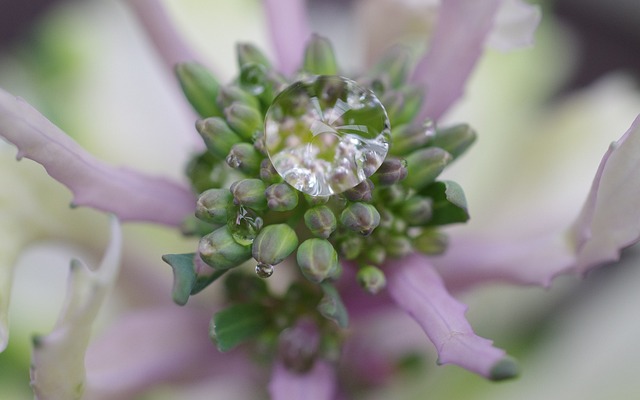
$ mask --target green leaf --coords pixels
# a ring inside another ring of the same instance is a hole
[[[210,327],[210,336],[217,344],[218,349],[223,352],[228,351],[245,341],[256,337],[266,329],[269,324],[268,310],[264,307],[258,304],[250,303],[252,304],[241,304],[233,305],[219,312],[214,315]]]
[[[317,308],[320,313],[326,318],[335,322],[342,328],[346,328],[348,325],[348,313],[336,288],[332,285],[328,283],[322,283],[321,286],[324,294]]]
[[[435,182],[424,189],[420,194],[433,198],[433,215],[428,225],[432,226],[466,222],[469,218],[468,210],[464,193],[460,185],[452,181],[441,181]]]
[[[194,253],[188,253],[186,254],[168,254],[162,256],[163,261],[170,265],[172,267],[174,280],[172,290],[172,297],[174,302],[179,305],[185,305],[188,300],[196,281],[196,275],[194,265]]]

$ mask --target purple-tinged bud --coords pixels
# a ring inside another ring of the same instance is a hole
[[[298,204],[298,191],[286,183],[278,183],[267,187],[265,192],[268,208],[275,211],[289,211],[294,209]]]
[[[227,189],[214,188],[201,193],[197,200],[195,215],[200,220],[211,223],[220,224],[226,223],[227,219],[227,209],[232,203],[232,195]]]
[[[407,174],[407,164],[406,160],[402,159],[392,158],[387,158],[381,165],[374,175],[378,180],[381,185],[388,186],[392,185],[406,178]]]
[[[224,109],[225,117],[230,128],[245,140],[253,141],[255,134],[261,129],[263,121],[261,113],[255,108],[236,102]]]
[[[264,158],[260,165],[260,177],[265,183],[270,184],[278,183],[282,182],[282,178],[275,169],[269,158]]]
[[[348,229],[359,233],[364,236],[370,235],[380,222],[380,215],[374,206],[366,203],[359,202],[351,204],[344,209],[340,216],[340,223]]]
[[[419,226],[425,224],[431,219],[433,212],[433,199],[419,196],[413,196],[402,203],[399,212],[400,216],[405,220],[408,225],[413,226]]]
[[[242,140],[228,125],[224,120],[218,117],[213,117],[196,121],[196,129],[203,139],[208,150],[212,153],[220,158],[224,158],[227,156],[233,145],[238,143]]]
[[[243,246],[237,243],[226,226],[217,229],[206,236],[202,237],[199,243],[198,252],[202,260],[207,264],[216,269],[228,269],[237,266],[251,258],[251,248],[248,246]]]
[[[314,283],[319,283],[327,279],[336,277],[340,270],[337,253],[331,243],[324,239],[313,238],[305,241],[298,248],[296,259],[302,273],[308,280]]]
[[[276,224],[266,226],[260,231],[254,240],[251,251],[254,259],[260,263],[271,265],[275,265],[281,262],[292,253],[298,246],[298,239],[294,230],[288,224]]]
[[[308,371],[312,368],[320,348],[321,337],[316,324],[312,319],[301,319],[293,326],[282,331],[279,336],[278,341],[278,353],[284,365],[289,369],[298,373],[303,373]]]
[[[259,170],[263,157],[255,148],[251,143],[244,142],[234,144],[226,158],[226,162],[231,168],[235,168],[249,175],[255,175]]]
[[[349,200],[355,202],[361,201],[368,202],[372,201],[372,194],[374,187],[373,183],[370,179],[366,179],[354,187],[344,192],[343,195]]]
[[[430,148],[421,149],[412,153],[406,157],[408,172],[407,177],[402,181],[404,186],[418,191],[432,183],[440,174],[444,169],[453,159],[449,153],[442,149],[435,147],[428,147]]]
[[[229,107],[234,103],[238,103],[254,109],[259,109],[260,105],[259,101],[256,97],[237,86],[224,86],[226,87],[221,87],[216,100],[219,108],[223,110]]]
[[[307,203],[311,206],[313,206],[325,204],[330,200],[331,196],[313,196],[306,193],[303,193],[304,198]]]
[[[368,265],[364,267],[359,269],[356,277],[359,284],[364,290],[371,294],[376,294],[386,287],[386,279],[385,275],[383,271],[376,267],[371,265]]]
[[[263,210],[267,209],[267,200],[265,194],[266,187],[263,181],[259,179],[243,179],[233,183],[230,188],[230,191],[234,200],[234,204],[238,205],[242,205],[254,210]]]
[[[175,66],[175,73],[182,89],[189,102],[197,113],[203,118],[217,116],[222,116],[222,109],[218,107],[216,100],[220,87],[219,83],[207,68],[197,63],[191,62],[180,63]]]
[[[426,120],[423,124],[418,126],[412,125],[403,125],[392,129],[391,134],[392,138],[389,152],[393,155],[403,156],[427,145],[433,138],[436,132],[435,123],[431,120]]]
[[[329,237],[337,227],[337,220],[332,210],[328,207],[324,205],[321,205],[314,207],[307,210],[304,215],[304,220],[307,227],[314,235],[324,239]]]
[[[412,244],[415,249],[420,252],[427,255],[438,255],[444,253],[448,245],[448,237],[444,234],[435,229],[426,229],[416,237],[412,239]]]
[[[329,40],[314,33],[306,46],[303,62],[303,70],[316,75],[337,75],[338,69],[335,55],[331,44]]]

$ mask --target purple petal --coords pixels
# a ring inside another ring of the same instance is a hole
[[[293,73],[301,66],[303,54],[307,41],[311,34],[304,0],[292,0],[284,2],[280,0],[264,0],[265,10],[267,14],[272,41],[275,49],[278,61],[278,67],[281,72],[288,75]]]
[[[285,400],[294,399],[317,400],[333,400],[336,392],[336,381],[335,372],[333,368],[329,363],[318,360],[310,371],[300,374],[288,370],[283,364],[279,362],[275,364],[269,385],[269,393],[272,400]]]
[[[506,355],[505,351],[492,346],[492,342],[475,334],[465,316],[467,307],[452,297],[445,287],[442,279],[424,256],[414,254],[403,259],[394,261],[387,266],[388,290],[392,299],[420,325],[436,348],[439,356],[438,360],[440,364],[452,363],[491,379],[499,379],[512,377],[518,372],[514,362]]]
[[[192,194],[188,188],[161,178],[153,177],[122,168],[114,168],[97,160],[84,150],[67,135],[22,99],[15,97],[0,89],[0,135],[18,148],[18,159],[25,157],[33,160],[44,166],[49,175],[70,189],[74,195],[73,204],[79,206],[87,206],[117,215],[122,221],[144,221],[170,225],[180,225],[185,217],[193,212],[195,201]]]
[[[419,62],[411,78],[414,83],[423,86],[427,93],[421,116],[437,119],[462,95],[466,80],[481,55],[484,48],[485,41],[493,26],[494,19],[502,0],[443,0],[430,48],[427,53]]]

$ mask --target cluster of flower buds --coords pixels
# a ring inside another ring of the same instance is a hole
[[[411,59],[403,49],[394,49],[375,66],[368,75],[356,81],[378,98],[386,110],[391,127],[387,157],[375,171],[366,171],[366,177],[351,189],[328,196],[315,196],[295,190],[276,170],[265,147],[265,117],[276,96],[296,80],[313,76],[338,76],[339,70],[330,42],[315,35],[308,44],[301,72],[290,81],[278,73],[263,54],[251,45],[238,45],[239,78],[224,87],[202,66],[192,63],[177,65],[176,73],[188,100],[201,117],[195,125],[206,146],[206,151],[194,157],[186,169],[194,190],[199,194],[194,219],[185,222],[184,232],[200,236],[197,252],[163,257],[174,269],[174,300],[180,304],[216,280],[224,276],[229,307],[213,316],[211,334],[223,351],[249,339],[261,340],[268,345],[259,347],[279,354],[295,369],[309,369],[309,357],[328,357],[341,339],[340,327],[347,326],[348,318],[339,293],[343,268],[355,271],[355,279],[366,292],[375,294],[385,288],[385,261],[390,257],[403,257],[414,251],[430,254],[441,254],[446,248],[446,236],[437,230],[440,225],[467,221],[468,217],[463,191],[455,182],[436,180],[441,172],[475,141],[475,132],[465,124],[437,129],[432,121],[415,121],[424,94],[406,82]],[[283,296],[271,293],[264,279],[273,275],[286,259],[292,263],[281,268],[293,269],[296,278]],[[297,349],[294,339],[301,335],[315,338],[312,346]],[[238,268],[252,259],[257,276]]]

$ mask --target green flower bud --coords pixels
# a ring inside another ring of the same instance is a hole
[[[353,260],[357,258],[361,253],[363,249],[364,245],[364,241],[362,237],[350,235],[345,238],[339,242],[339,247],[340,253],[343,258],[347,260]]]
[[[196,129],[203,139],[208,150],[213,154],[221,158],[225,158],[228,154],[234,144],[239,143],[241,139],[227,124],[224,120],[218,117],[213,117],[196,121]]]
[[[263,121],[262,116],[258,109],[247,106],[240,103],[233,103],[224,110],[226,120],[231,129],[244,139],[252,141],[256,132],[261,129]]]
[[[331,196],[313,196],[306,193],[303,193],[304,198],[307,203],[311,206],[326,204],[331,198]]]
[[[387,256],[386,251],[384,247],[380,245],[375,245],[367,247],[367,251],[365,254],[365,259],[375,265],[382,265],[385,261]]]
[[[373,67],[370,75],[383,77],[394,88],[398,88],[406,82],[412,65],[411,55],[408,49],[402,46],[393,46],[390,50],[385,52],[382,57]]]
[[[424,97],[424,92],[416,87],[406,87],[398,91],[389,91],[385,93],[381,99],[381,101],[385,106],[391,126],[399,126],[411,121],[418,113]]]
[[[411,242],[407,237],[391,235],[385,239],[384,244],[386,255],[396,258],[400,258],[409,255],[413,250]]]
[[[387,186],[392,185],[406,178],[407,174],[407,164],[406,160],[394,158],[387,158],[381,165],[374,175],[378,180],[379,184]]]
[[[264,182],[259,179],[243,179],[233,183],[230,188],[230,191],[234,199],[234,204],[238,205],[242,205],[255,210],[265,210],[267,207],[267,202],[265,194],[266,188]]]
[[[328,207],[324,205],[321,205],[314,207],[307,210],[304,215],[304,220],[307,227],[314,235],[324,239],[329,237],[337,227],[337,220],[332,210]]]
[[[432,145],[443,149],[450,153],[455,158],[459,157],[462,154],[475,142],[477,135],[475,131],[468,124],[461,124],[441,129],[437,129]]]
[[[296,258],[301,271],[308,280],[314,283],[320,283],[326,279],[335,277],[339,271],[338,257],[337,253],[330,242],[324,239],[313,238],[305,241],[299,246]]]
[[[374,187],[373,183],[370,179],[366,179],[354,187],[344,192],[343,195],[349,200],[355,202],[359,201],[370,202],[372,199],[372,195]]]
[[[431,120],[426,120],[423,124],[418,126],[412,125],[403,125],[392,129],[391,134],[392,140],[389,152],[393,155],[403,156],[411,152],[421,148],[428,144],[432,140],[435,135],[435,123]]]
[[[303,63],[303,70],[316,75],[337,75],[338,69],[334,52],[331,44],[328,39],[315,34],[311,38],[306,47]]]
[[[175,66],[175,72],[183,91],[189,102],[197,113],[203,118],[215,116],[222,116],[222,111],[218,106],[216,100],[220,86],[218,82],[214,77],[204,66],[191,62],[186,63],[180,63]]]
[[[380,203],[389,206],[393,206],[403,203],[407,197],[407,189],[400,185],[391,185],[393,186],[381,187],[378,191],[377,196]]]
[[[430,148],[421,149],[410,154],[406,157],[408,172],[406,179],[402,182],[404,186],[418,191],[433,182],[437,177],[452,160],[451,155],[444,150],[436,147],[428,147]]]
[[[275,265],[281,262],[292,253],[298,246],[298,239],[294,230],[288,224],[276,224],[266,226],[259,232],[254,241],[252,247],[252,254],[255,260],[264,264]]]
[[[275,96],[274,92],[277,85],[278,84],[268,77],[268,72],[264,66],[259,64],[250,63],[243,66],[240,72],[239,83],[242,88],[248,92],[256,96],[261,100],[263,104],[268,105],[272,102]]]
[[[420,252],[427,255],[438,255],[444,253],[448,244],[448,237],[444,234],[434,229],[426,229],[419,235],[412,240],[413,247]]]
[[[402,203],[399,212],[400,216],[411,226],[419,226],[425,224],[431,219],[433,212],[433,199],[419,196],[413,196]]]
[[[234,144],[232,147],[226,158],[227,163],[231,168],[236,168],[245,173],[251,175],[255,175],[259,170],[263,157],[255,148],[251,143],[244,142]]]
[[[275,211],[286,211],[293,210],[298,204],[298,191],[286,183],[278,183],[270,186],[266,189],[265,194],[266,195],[268,208]]]
[[[261,65],[267,68],[271,68],[271,64],[267,57],[256,47],[254,45],[247,43],[239,43],[236,45],[237,59],[239,68],[242,69],[246,64],[253,63]]]
[[[369,265],[362,268],[360,268],[357,274],[357,280],[361,287],[366,291],[371,294],[375,294],[379,293],[382,289],[386,287],[386,278],[384,272],[378,268],[371,265]]]
[[[219,108],[223,110],[235,103],[239,103],[251,108],[260,109],[260,104],[258,99],[250,93],[237,86],[226,86],[220,88],[216,101]]]
[[[190,160],[186,167],[186,173],[195,192],[199,193],[213,187],[220,187],[225,181],[227,176],[227,172],[214,154],[209,151],[204,151],[204,152]]]
[[[340,216],[340,223],[347,228],[353,231],[358,232],[364,236],[370,235],[380,222],[380,215],[374,206],[366,203],[358,202],[351,204],[344,209]]]
[[[197,200],[195,214],[197,218],[205,222],[221,224],[227,222],[227,209],[232,201],[232,195],[227,189],[214,188],[201,193]]]
[[[224,269],[228,269],[237,266],[251,258],[251,248],[248,246],[243,246],[237,243],[226,226],[217,229],[206,236],[202,237],[199,243],[198,252],[201,258],[205,263],[214,268],[219,270]]]
[[[260,165],[260,170],[259,174],[261,179],[268,184],[278,183],[282,181],[282,178],[275,169],[269,158],[264,158]]]

